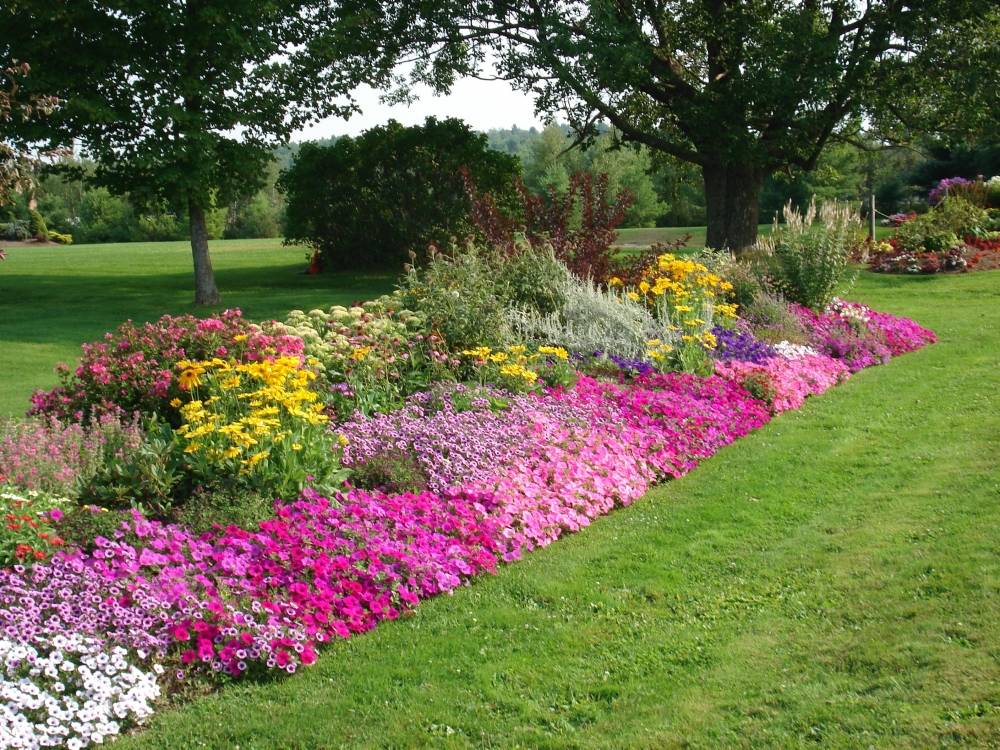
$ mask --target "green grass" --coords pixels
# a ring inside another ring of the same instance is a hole
[[[155,319],[166,313],[206,312],[193,306],[193,278],[189,245],[183,242],[9,248],[7,259],[0,266],[0,416],[25,412],[31,390],[54,384],[53,364],[60,361],[73,362],[79,355],[79,343],[95,339],[129,318],[138,321]],[[303,249],[282,247],[279,239],[214,241],[210,247],[223,302],[217,309],[240,306],[251,319],[282,317],[289,309],[343,303],[374,296],[391,288],[392,275],[371,273],[302,275],[306,265]]]
[[[657,242],[667,242],[674,241],[689,234],[691,237],[686,244],[686,247],[695,248],[705,247],[705,227],[659,227],[657,228],[626,228],[618,230],[618,242],[624,245],[637,246],[647,246]],[[762,225],[760,229],[769,230],[771,225]]]
[[[691,235],[684,247],[688,249],[702,249],[705,245],[706,228],[702,227],[669,227],[647,228],[627,228],[618,230],[618,241],[620,245],[630,247],[645,247],[657,242],[669,242],[674,241],[686,235]],[[876,238],[881,239],[889,236],[893,230],[888,227],[878,226],[876,230]],[[769,234],[772,228],[772,224],[762,224],[757,227],[760,234]]]
[[[683,479],[658,487],[635,505],[460,591],[424,604],[413,617],[327,648],[317,665],[292,678],[259,684],[246,681],[157,716],[147,730],[114,746],[120,750],[151,748],[503,747],[548,748],[776,747],[897,748],[1000,746],[1000,474],[1000,272],[915,278],[863,274],[851,296],[886,310],[915,317],[938,331],[941,343],[868,371],[731,446]]]

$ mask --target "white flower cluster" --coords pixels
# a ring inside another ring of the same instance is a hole
[[[155,675],[163,668],[155,665],[152,672],[144,671],[129,663],[126,650],[118,646],[109,650],[96,640],[79,635],[64,636],[59,634],[27,644],[0,638],[0,750],[32,750],[36,748],[63,747],[74,750],[101,743],[129,726],[150,716],[153,712],[152,703],[161,693]]]
[[[796,359],[819,354],[816,350],[809,346],[796,344],[786,341],[782,341],[772,345],[777,354],[787,359]]]
[[[0,489],[0,501],[32,501],[42,499],[46,500],[53,505],[70,505],[74,502],[65,497],[35,490],[24,490],[12,487],[2,486]],[[1,508],[6,503],[0,503]]]
[[[863,305],[846,302],[834,296],[827,310],[834,313],[851,322],[862,323],[867,323],[869,320],[869,309]]]

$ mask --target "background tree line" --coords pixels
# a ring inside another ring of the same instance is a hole
[[[533,98],[538,113],[567,121],[577,141],[593,150],[584,159],[611,167],[628,158],[618,182],[649,164],[666,184],[635,200],[631,221],[644,222],[671,205],[684,205],[690,222],[700,201],[690,188],[693,174],[700,178],[708,245],[739,253],[754,244],[770,187],[849,162],[827,148],[851,141],[878,148],[936,136],[950,145],[997,131],[1000,108],[1000,13],[994,0],[826,0],[727,2],[716,0],[662,0],[640,3],[599,0],[508,2],[500,0],[126,0],[56,3],[46,0],[9,0],[0,7],[0,62],[31,61],[31,74],[15,81],[29,95],[58,97],[59,107],[42,120],[15,118],[1,121],[0,142],[65,146],[76,142],[94,162],[92,170],[66,164],[68,170],[142,207],[143,216],[184,215],[191,242],[197,304],[219,302],[207,241],[216,212],[252,198],[265,183],[275,150],[307,123],[359,111],[353,94],[363,82],[403,100],[416,82],[446,92],[459,77],[480,73],[487,65]],[[559,180],[565,168],[559,159],[539,159],[540,174]],[[639,149],[621,153],[618,141]]]
[[[680,227],[705,225],[706,214],[704,188],[697,170],[682,161],[616,142],[616,133],[606,128],[589,148],[576,147],[570,126],[553,124],[543,128],[496,128],[486,132],[488,148],[518,158],[525,186],[537,194],[552,186],[564,192],[573,173],[607,174],[612,194],[626,188],[635,196],[621,226],[625,227]],[[1000,144],[985,139],[956,145],[926,139],[913,147],[868,151],[847,143],[829,144],[812,170],[778,173],[763,182],[758,213],[765,222],[790,201],[802,208],[813,198],[842,200],[862,205],[868,193],[868,179],[872,176],[878,211],[888,214],[921,208],[931,186],[944,177],[1000,174]],[[29,219],[28,204],[32,197],[50,229],[72,235],[76,243],[129,242],[187,239],[190,231],[184,212],[171,211],[167,204],[156,206],[135,204],[128,195],[115,195],[106,188],[89,184],[84,177],[43,170],[36,179],[33,192],[23,192],[0,210],[0,223]],[[287,199],[278,183],[280,174],[290,167],[303,149],[332,147],[339,139],[332,137],[304,143],[296,142],[275,149],[266,170],[263,186],[253,194],[206,212],[208,238],[265,238],[296,234],[286,223]],[[93,163],[62,157],[88,173]]]

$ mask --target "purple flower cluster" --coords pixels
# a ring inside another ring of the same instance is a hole
[[[494,390],[473,390],[458,384],[450,390],[419,393],[408,398],[403,408],[393,412],[368,416],[359,415],[337,428],[347,440],[342,459],[346,467],[358,466],[394,452],[402,452],[416,463],[426,479],[426,487],[433,492],[443,492],[456,485],[487,481],[503,467],[527,455],[535,444],[546,441],[547,435],[532,428],[551,423],[567,424],[586,422],[586,413],[575,409],[569,404],[528,394],[513,396]]]
[[[594,365],[606,362],[613,364],[627,377],[638,377],[656,372],[654,365],[648,361],[631,359],[614,354],[610,354],[599,351],[595,351],[591,354],[574,353],[571,358],[576,366],[585,368],[589,365]]]
[[[711,329],[717,340],[717,345],[713,353],[716,359],[722,361],[739,361],[760,364],[775,356],[776,352],[770,345],[755,338],[750,332],[724,328],[717,326]]]
[[[928,201],[930,205],[935,205],[941,202],[949,193],[954,187],[962,187],[972,185],[973,181],[965,178],[956,176],[956,177],[945,178],[939,181],[931,190],[928,195]]]
[[[812,346],[821,353],[833,359],[843,361],[852,372],[887,362],[893,356],[877,330],[871,329],[866,321],[856,315],[848,315],[844,312],[854,311],[858,313],[861,306],[850,307],[841,312],[829,311],[819,313],[798,305],[791,305],[793,311],[804,325],[809,334]]]

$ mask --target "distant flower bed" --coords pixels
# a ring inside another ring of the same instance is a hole
[[[235,310],[207,320],[165,317],[153,324],[124,326],[84,349],[79,367],[63,370],[59,387],[34,396],[31,420],[0,426],[1,485],[0,574],[0,748],[96,745],[149,717],[157,697],[187,682],[309,667],[325,645],[406,615],[423,599],[450,591],[641,498],[653,484],[686,474],[721,448],[872,365],[932,343],[935,334],[913,322],[835,298],[813,310],[739,281],[739,271],[711,254],[697,261],[665,254],[627,283],[618,278],[603,286],[551,276],[543,308],[526,309],[524,286],[510,309],[489,308],[491,275],[474,268],[475,258],[407,280],[413,310],[396,293],[359,307],[292,313],[284,323],[250,324]],[[544,337],[518,339],[528,329],[547,331]],[[464,337],[462,345],[449,344],[445,329]],[[745,317],[735,299],[747,296]]]
[[[929,274],[1000,269],[1000,176],[988,180],[954,177],[940,180],[928,195],[929,211],[919,215],[913,212],[888,216],[888,224],[896,229],[893,235],[873,248],[869,258],[870,269],[886,273]]]

